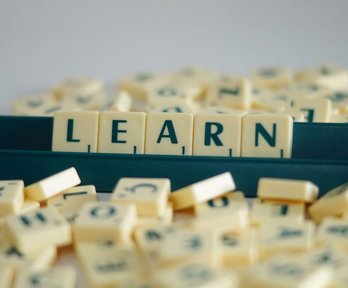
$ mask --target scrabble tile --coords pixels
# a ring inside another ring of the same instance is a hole
[[[118,204],[127,204],[134,203],[137,208],[137,216],[163,216],[166,210],[167,206],[168,199],[171,188],[170,187],[170,180],[165,178],[121,178],[118,182],[111,196],[111,202]]]
[[[319,243],[330,244],[342,247],[348,252],[348,219],[330,218],[325,218],[321,223],[318,228],[317,235],[317,239]]]
[[[133,99],[132,98],[127,91],[120,91],[113,100],[111,104],[110,110],[112,111],[123,112],[127,112],[131,111]]]
[[[222,106],[230,108],[247,109],[250,107],[251,101],[251,87],[250,83],[247,79],[243,78],[231,77],[224,77],[212,82],[208,84],[206,92],[206,100],[208,105],[218,106]]]
[[[191,100],[185,99],[176,99],[164,100],[160,99],[155,101],[147,106],[146,109],[147,112],[153,112],[174,113],[196,113],[199,109],[195,102],[194,104]]]
[[[85,204],[80,211],[80,214],[73,226],[73,232],[75,241],[95,241],[99,240],[108,241],[114,241],[129,242],[131,234],[136,224],[137,220],[136,208],[135,204],[124,204],[120,205],[106,202],[90,202]]]
[[[193,120],[193,115],[184,113],[154,113],[147,113],[145,148],[145,154],[153,154],[176,155],[191,155],[192,153]]]
[[[304,82],[310,82],[318,84],[331,89],[345,89],[348,84],[348,72],[345,70],[338,67],[334,65],[327,64],[325,65],[320,65],[303,69],[297,72],[295,76],[297,81]]]
[[[0,270],[0,287],[5,288],[11,288],[11,286],[13,275],[13,270],[9,267],[1,267]]]
[[[250,215],[252,223],[255,225],[261,225],[266,224],[270,222],[276,221],[283,224],[286,220],[286,223],[302,223],[305,218],[305,206],[303,203],[267,202],[263,202],[258,199],[254,199],[252,202],[251,215]]]
[[[54,207],[50,207],[46,208],[43,208],[39,210],[20,215],[8,216],[5,220],[5,224],[10,240],[20,249],[25,252],[36,246],[49,245],[64,246],[71,243],[71,231],[69,223],[64,218]]]
[[[14,101],[12,109],[12,112],[16,115],[23,115],[32,116],[40,114],[43,108],[48,106],[51,105],[59,105],[59,103],[55,100],[53,95],[49,93],[48,94],[36,95],[28,96],[20,98]]]
[[[145,136],[146,114],[142,112],[108,112],[110,111],[100,113],[100,127],[103,128],[99,130],[98,145],[98,152],[107,153],[115,153],[138,154],[144,154],[145,140]]]
[[[246,287],[255,288],[253,287],[264,288],[286,288],[301,287],[305,288],[318,287],[322,288],[329,287],[333,279],[333,274],[331,269],[324,266],[314,267],[301,263],[300,259],[294,259],[284,256],[279,256],[261,265],[257,266],[250,271],[246,279]]]
[[[195,115],[194,122],[193,152],[193,155],[220,156],[235,157],[239,157],[241,152],[241,142],[242,118],[243,114],[217,114],[199,113]]]
[[[193,222],[195,226],[204,227],[218,228],[223,230],[240,229],[238,230],[245,228],[249,223],[249,211],[248,204],[244,201],[235,201],[233,196],[233,192],[223,196],[210,200],[206,202],[194,205],[194,211],[196,218]]]
[[[160,271],[155,276],[157,282],[159,283],[160,287],[172,288],[176,287],[189,288],[193,287],[198,288],[212,288],[216,287],[227,288],[234,288],[239,287],[239,283],[237,275],[233,271],[225,272],[221,272],[214,269],[208,265],[198,262],[191,261],[187,261],[184,265],[178,265],[158,270]]]
[[[38,201],[43,201],[77,185],[80,184],[81,181],[77,172],[73,167],[62,171],[37,182],[25,187],[25,196],[33,200]]]
[[[281,158],[291,158],[292,147],[293,121],[291,117],[284,115],[266,114],[264,115],[247,115],[243,117],[242,130],[242,150],[241,157],[258,157]]]
[[[101,91],[94,91],[86,93],[82,93],[78,91],[74,91],[65,93],[64,98],[62,102],[62,104],[69,108],[71,107],[72,108],[77,107],[81,109],[82,110],[97,110],[101,109],[105,106],[106,102],[106,94],[104,90],[99,90]]]
[[[330,122],[333,123],[348,123],[348,114],[331,114],[330,118]]]
[[[293,111],[299,113],[304,113],[305,121],[308,122],[322,122],[324,123],[329,122],[331,114],[332,106],[330,100],[321,98],[309,99],[294,97],[289,100],[288,104],[287,111]]]
[[[322,247],[319,246],[316,250],[310,251],[306,254],[302,256],[303,262],[311,266],[316,267],[324,265],[334,268],[335,270],[348,265],[348,258],[346,252],[336,245],[326,245]]]
[[[19,213],[22,207],[24,200],[24,184],[22,180],[8,180],[4,181],[0,181],[0,218],[10,214],[14,214]]]
[[[338,266],[340,267],[335,267],[334,273],[333,286],[333,287],[338,288],[344,288],[348,286],[348,277],[347,273],[348,265],[348,261],[346,261],[341,265]]]
[[[284,223],[268,222],[270,223],[262,225],[258,230],[257,239],[260,259],[265,259],[280,253],[298,253],[308,251],[313,245],[313,238],[315,230],[315,226],[311,222],[299,223],[292,223],[290,222]]]
[[[292,77],[291,73],[287,68],[281,67],[262,67],[264,68],[254,69],[251,74],[251,80],[254,86],[260,88],[268,89],[273,90],[278,90],[286,88],[292,83]]]
[[[28,198],[27,198],[23,200],[25,201],[24,202],[19,213],[19,214],[23,214],[34,211],[38,210],[40,207],[40,203],[36,201],[32,200]]]
[[[173,204],[174,210],[180,210],[194,205],[200,203],[207,201],[231,191],[235,190],[235,184],[232,175],[228,172],[223,173],[198,182],[182,188],[177,190],[170,194],[170,199]]]
[[[53,102],[51,103],[47,103],[43,105],[38,109],[34,111],[31,113],[27,113],[27,116],[35,116],[52,117],[58,112],[70,111],[71,112],[76,111],[74,112],[82,110],[77,106],[72,103],[68,103],[70,104],[59,102],[60,103]]]
[[[201,109],[201,113],[219,114],[236,114],[238,115],[243,114],[243,115],[247,113],[242,110],[235,109],[223,107],[224,106],[206,106]]]
[[[348,208],[348,183],[343,184],[343,185],[336,187],[329,191],[317,201],[310,206],[308,210],[310,216],[314,221],[319,222],[324,218],[330,216],[339,216],[347,212]]]
[[[13,244],[8,242],[0,244],[0,267],[9,267],[16,271],[25,270],[36,271],[50,267],[57,258],[57,248],[53,245],[48,245],[38,246],[34,248],[29,249],[28,251],[24,252],[16,248]]]
[[[314,202],[317,198],[319,189],[316,185],[309,181],[297,180],[280,179],[272,178],[260,178],[258,183],[257,194],[259,198],[265,199],[269,199],[289,201],[294,201],[310,203]]]
[[[58,209],[58,210],[65,218],[70,223],[74,223],[78,216],[79,216],[79,212],[83,205],[88,202],[93,201],[97,201],[97,196],[96,191],[94,185],[89,185],[85,186],[77,186],[67,190],[60,194],[50,198],[47,201],[47,207],[53,206]]]
[[[54,114],[53,134],[52,147],[52,151],[73,152],[97,152],[98,133],[99,121],[99,112],[93,111],[79,111],[75,112],[58,112]]]
[[[56,267],[49,269],[44,270],[35,272],[29,272],[25,271],[21,272],[17,275],[15,283],[13,288],[46,288],[50,287],[59,288],[72,288],[76,287],[76,274],[75,270],[71,267],[66,266],[64,267]]]
[[[137,227],[142,226],[154,224],[162,225],[161,224],[165,225],[169,225],[172,223],[174,215],[173,207],[171,203],[168,203],[163,215],[161,216],[142,216],[138,217]]]
[[[138,257],[135,252],[127,250],[121,250],[113,246],[101,246],[82,251],[77,251],[77,255],[84,274],[91,288],[117,287],[130,277],[135,277],[142,271],[141,264]]]
[[[164,265],[169,265],[181,262],[188,259],[194,259],[199,262],[208,264],[217,267],[219,264],[219,252],[217,249],[217,235],[209,230],[189,229],[175,231],[177,233],[171,234],[164,238],[159,247],[160,262]]]

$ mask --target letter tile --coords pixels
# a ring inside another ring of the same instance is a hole
[[[24,184],[22,180],[8,180],[4,181],[0,181],[0,218],[11,214],[15,214],[19,213],[22,207],[24,200]]]

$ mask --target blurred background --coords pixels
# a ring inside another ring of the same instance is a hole
[[[191,64],[235,74],[247,75],[252,67],[268,65],[284,65],[293,69],[323,63],[333,63],[348,69],[348,43],[347,38],[348,16],[348,1],[340,0],[295,0],[291,1],[273,0],[249,0],[239,1],[217,0],[192,0],[172,1],[160,0],[88,1],[84,0],[64,1],[28,1],[0,0],[0,107],[5,110],[15,98],[45,91],[67,76],[78,76],[101,77],[109,85],[115,85],[117,78],[143,70],[152,70],[156,72],[164,72]]]

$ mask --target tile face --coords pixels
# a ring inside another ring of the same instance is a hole
[[[250,115],[243,116],[242,131],[242,157],[258,157],[281,158],[291,158],[292,148],[293,122],[291,116],[271,114],[259,115]]]
[[[218,106],[222,106],[230,108],[247,109],[250,107],[251,101],[251,87],[250,83],[247,79],[232,77],[227,76],[211,82],[207,87],[206,96],[206,100],[209,105]]]
[[[319,98],[310,99],[306,99],[302,97],[292,97],[288,103],[287,111],[298,113],[303,113],[304,115],[305,122],[319,122],[326,123],[330,121],[332,106],[331,101],[327,99]]]
[[[163,215],[159,216],[142,216],[138,217],[137,227],[141,226],[145,226],[154,224],[161,225],[168,225],[172,224],[174,216],[174,214],[173,207],[171,203],[168,203]]]
[[[23,206],[22,206],[20,211],[19,214],[22,214],[37,210],[40,208],[40,203],[36,201],[32,200],[28,198],[27,197],[24,201]]]
[[[262,202],[258,199],[253,199],[251,213],[251,220],[253,224],[258,225],[262,225],[268,222],[277,221],[280,223],[284,222],[289,223],[302,223],[305,218],[305,205],[302,203],[292,203]]]
[[[178,210],[186,208],[209,200],[227,193],[235,189],[235,184],[232,175],[228,172],[226,172],[207,179],[201,181],[177,190],[170,194],[170,199],[173,204],[174,210]]]
[[[0,218],[10,214],[14,214],[19,213],[22,207],[24,200],[24,184],[22,180],[10,180],[6,181],[0,181]]]
[[[193,154],[194,155],[219,156],[236,157],[240,156],[241,150],[241,140],[242,118],[242,114],[219,114],[197,113],[194,118]]]
[[[347,212],[348,208],[348,183],[343,184],[343,185],[336,187],[329,191],[317,201],[310,206],[308,210],[310,216],[314,221],[319,222],[324,218],[330,216],[340,216]]]
[[[348,220],[346,219],[329,218],[325,218],[320,225],[318,229],[317,236],[319,243],[331,244],[340,247],[345,248],[343,249],[348,250]]]
[[[146,110],[149,112],[153,112],[174,113],[194,113],[198,110],[198,106],[195,104],[189,99],[183,98],[185,99],[173,99],[165,100],[161,99],[154,101],[147,106]]]
[[[62,103],[67,109],[76,107],[81,109],[82,110],[98,110],[103,108],[106,103],[106,96],[105,91],[101,90],[103,91],[95,91],[87,93],[73,92],[69,92],[64,95],[64,99],[63,99]]]
[[[165,213],[168,206],[168,201],[170,190],[170,179],[150,178],[121,178],[117,184],[115,188],[111,197],[111,202],[118,204],[127,204],[134,203],[137,208],[137,215],[142,216],[164,216]]]
[[[193,121],[193,115],[184,113],[148,113],[147,116],[146,129],[145,150],[145,154],[179,155],[192,155]]]
[[[257,196],[263,199],[269,199],[289,201],[294,201],[312,203],[317,199],[318,195],[319,188],[310,181],[292,180],[285,179],[267,178],[260,178],[258,185]]]
[[[83,111],[81,112],[59,112],[55,113],[54,117],[53,132],[52,151],[73,152],[97,152],[99,119],[99,112],[93,111]]]
[[[12,109],[13,113],[17,115],[25,115],[29,116],[42,115],[43,112],[50,107],[59,107],[62,105],[57,101],[55,100],[53,95],[52,94],[48,94],[46,95],[39,95],[27,96],[19,99],[14,102]]]
[[[254,69],[251,74],[251,78],[252,82],[256,87],[261,88],[273,90],[278,90],[286,88],[291,84],[292,80],[291,74],[289,70],[283,67],[264,67],[262,68]]]
[[[80,215],[75,222],[73,226],[74,237],[75,241],[95,241],[99,240],[104,241],[114,241],[129,242],[131,234],[135,226],[137,221],[136,206],[133,204],[124,204],[120,205],[106,202],[89,202],[84,205],[80,211]]]
[[[24,271],[19,273],[16,278],[14,288],[45,288],[49,287],[60,288],[74,288],[76,285],[76,273],[74,269],[70,267],[56,267],[53,268],[36,272],[28,272]]]
[[[49,207],[21,215],[15,216],[10,216],[5,219],[5,226],[9,234],[8,235],[15,245],[24,252],[29,250],[33,247],[52,244],[50,245],[63,246],[71,243],[71,231],[69,223],[64,218],[55,208]]]
[[[118,89],[121,90],[127,91],[131,96],[141,99],[146,99],[147,95],[147,89],[150,84],[156,79],[156,75],[154,73],[150,72],[142,72],[140,73],[136,73],[138,74],[128,76],[122,79],[118,82]]]
[[[39,201],[43,201],[77,185],[81,182],[76,170],[74,167],[67,169],[37,182],[25,187],[25,196],[33,200]]]
[[[231,271],[227,273],[218,272],[210,266],[203,263],[197,263],[193,261],[189,261],[182,265],[174,266],[167,268],[159,270],[159,273],[156,273],[156,278],[157,282],[161,285],[163,285],[159,287],[175,288],[173,287],[192,288],[211,288],[215,287],[228,288],[226,287],[234,288],[238,287],[238,279],[236,275]]]
[[[144,154],[145,136],[146,114],[142,112],[102,112],[100,115],[100,127],[98,141],[98,152],[107,153],[114,153],[137,154]]]

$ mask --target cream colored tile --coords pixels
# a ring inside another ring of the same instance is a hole
[[[79,152],[97,152],[99,120],[99,112],[93,111],[84,111],[78,112],[58,112],[54,114],[53,134],[52,147],[52,151]]]
[[[5,220],[5,228],[11,241],[20,249],[25,252],[35,247],[45,245],[49,245],[64,246],[70,244],[72,240],[71,237],[71,229],[69,224],[59,212],[53,207],[43,208],[39,210],[17,216],[8,216]]]
[[[291,116],[271,114],[265,114],[263,115],[247,115],[243,117],[242,130],[242,157],[258,157],[281,158],[291,158],[292,148],[293,122]]]
[[[13,270],[9,267],[1,267],[0,270],[0,287],[5,288],[11,288],[13,276]]]
[[[128,112],[131,111],[133,100],[129,93],[126,91],[119,91],[116,96],[111,103],[110,111],[124,112]]]
[[[43,201],[77,185],[81,182],[76,170],[74,167],[67,169],[41,180],[26,187],[25,188],[25,196],[33,200],[39,201]]]
[[[226,172],[207,179],[203,180],[177,190],[170,194],[170,199],[173,204],[174,210],[180,210],[189,207],[193,206],[196,204],[204,202],[227,193],[235,189],[235,184],[232,175],[228,172]]]
[[[194,118],[193,154],[194,155],[219,156],[236,157],[240,156],[241,150],[241,142],[242,118],[243,114],[219,114],[197,113]]]
[[[330,117],[330,122],[333,123],[348,123],[348,114],[332,114]]]
[[[40,203],[37,201],[32,200],[28,198],[24,199],[24,202],[19,213],[17,214],[24,214],[30,212],[35,211],[39,209],[40,209]]]
[[[257,194],[259,198],[265,199],[269,199],[289,201],[295,201],[302,202],[311,203],[317,200],[319,189],[316,185],[309,181],[297,180],[282,179],[270,178],[260,178],[258,184]]]
[[[244,114],[242,115],[246,114],[245,110],[235,109],[228,108],[221,106],[203,106],[205,107],[201,108],[201,113],[218,114],[238,114],[236,115]]]
[[[170,179],[162,178],[121,178],[114,189],[111,198],[111,202],[118,204],[127,204],[134,203],[137,208],[137,216],[163,216],[168,206],[168,200],[171,188],[170,185]]]
[[[333,274],[331,269],[325,266],[313,267],[302,263],[300,259],[287,256],[283,256],[281,257],[277,257],[269,261],[250,270],[245,281],[246,287],[255,288],[288,288],[299,287],[307,288],[318,287],[322,288],[329,287],[333,279]]]
[[[73,228],[74,237],[75,241],[95,241],[99,240],[108,241],[115,241],[128,242],[130,241],[130,237],[137,222],[136,206],[133,204],[127,204],[121,205],[105,202],[90,202],[83,205],[79,216],[74,223]]]
[[[98,152],[107,153],[115,153],[138,154],[144,154],[145,140],[145,136],[146,114],[142,112],[108,112],[110,111],[100,113],[100,127],[103,127],[99,130],[98,145]]]
[[[251,101],[251,86],[249,80],[244,78],[230,77],[224,77],[210,83],[208,85],[206,93],[206,100],[208,105],[228,107],[230,108],[247,109],[250,107]]]
[[[154,224],[161,225],[168,225],[172,224],[174,215],[173,207],[171,203],[168,203],[163,215],[161,216],[142,216],[138,217],[137,227],[141,226],[145,226]]]
[[[59,105],[59,103],[55,100],[53,95],[49,93],[45,94],[39,95],[26,96],[18,99],[13,102],[12,110],[13,114],[18,115],[23,115],[32,116],[36,115],[41,114],[42,109],[45,107],[53,105]]]
[[[309,250],[313,245],[315,226],[311,222],[299,223],[281,223],[270,222],[261,226],[258,230],[257,237],[257,241],[260,259],[265,259],[280,253],[302,253]]]
[[[301,70],[296,73],[296,80],[302,82],[311,82],[332,89],[343,89],[347,88],[348,82],[348,73],[346,70],[342,69],[335,65],[329,64],[322,65],[318,65],[313,67],[306,68]]]
[[[338,246],[344,248],[348,252],[348,219],[330,218],[325,218],[321,223],[318,228],[317,235],[317,239],[319,243],[329,244]]]
[[[193,115],[184,113],[148,113],[147,116],[146,130],[145,149],[145,154],[154,154],[177,155],[192,155],[193,120]]]
[[[305,206],[303,203],[269,202],[263,202],[258,199],[254,199],[252,203],[251,213],[250,218],[251,216],[251,222],[255,225],[261,225],[276,221],[280,224],[284,222],[285,223],[302,223],[305,218]]]
[[[292,82],[292,77],[291,73],[288,68],[282,67],[263,67],[255,69],[251,72],[251,80],[254,86],[260,88],[268,89],[273,90],[278,90],[283,89],[289,87]]]
[[[213,288],[217,287],[222,288],[234,288],[239,287],[239,283],[237,275],[233,271],[225,272],[221,272],[216,270],[212,268],[208,265],[200,262],[189,261],[184,264],[170,267],[165,269],[160,269],[158,274],[157,272],[154,279],[159,283],[161,288],[175,288],[179,287],[184,288]]]
[[[257,260],[257,247],[256,242],[255,231],[251,230],[248,230],[241,233],[237,233],[233,230],[229,232],[224,232],[219,234],[218,243],[218,250],[220,251],[222,259],[222,263],[224,267],[249,266],[255,264]]]
[[[339,216],[344,214],[348,209],[348,183],[343,184],[343,185],[336,187],[329,191],[317,201],[310,206],[308,210],[310,216],[314,221],[319,222],[324,218],[330,216]]]
[[[99,110],[103,108],[106,104],[107,100],[106,94],[104,90],[97,90],[99,91],[94,91],[86,93],[82,93],[78,91],[68,92],[64,94],[64,97],[62,103],[68,109],[74,109],[72,108],[77,107],[83,110]]]
[[[199,106],[195,103],[194,103],[189,99],[183,98],[185,99],[175,99],[163,100],[161,99],[154,101],[146,107],[146,111],[149,112],[153,112],[174,113],[195,113],[199,110]]]
[[[76,287],[76,274],[75,270],[71,267],[65,266],[67,267],[56,267],[49,269],[36,272],[31,272],[23,271],[19,273],[16,277],[16,282],[15,280],[14,288],[46,288],[50,287],[59,288],[72,288]]]
[[[321,122],[325,123],[330,121],[331,112],[332,108],[331,100],[321,98],[309,99],[297,97],[293,97],[292,99],[289,99],[288,106],[286,111],[298,113],[303,113],[305,118],[305,122]]]
[[[326,245],[309,252],[301,257],[303,262],[311,266],[316,267],[324,265],[334,268],[335,270],[348,265],[348,256],[346,252],[339,247],[335,245]]]
[[[22,207],[24,200],[24,184],[22,180],[7,180],[3,181],[0,181],[0,218],[8,215],[13,214],[19,213]]]
[[[330,91],[325,97],[325,98],[330,100],[332,104],[332,108],[335,109],[337,109],[340,113],[345,114],[347,114],[348,110],[348,90],[346,89],[342,90]]]

